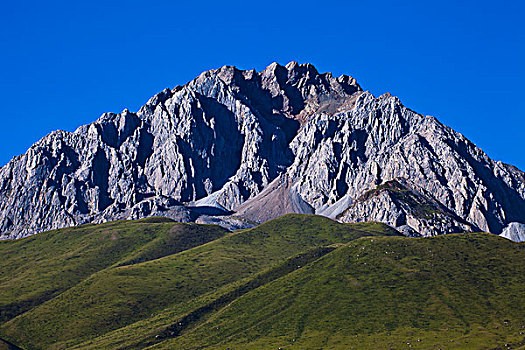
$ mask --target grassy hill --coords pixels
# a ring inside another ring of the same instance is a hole
[[[59,296],[64,292],[93,275],[108,268],[132,262],[153,259],[178,252],[213,240],[225,235],[227,231],[215,226],[200,226],[176,223],[166,218],[150,218],[136,221],[121,221],[97,225],[89,225],[47,232],[16,241],[0,241],[0,255],[2,259],[0,265],[0,321],[5,322],[19,315]]]
[[[216,313],[205,323],[179,336],[157,345],[154,349],[196,349],[201,347],[243,349],[277,348],[292,349],[390,349],[410,348],[425,349],[491,349],[506,344],[523,345],[525,340],[525,263],[525,247],[488,234],[472,234],[461,236],[455,235],[424,239],[413,239],[386,237],[363,238],[340,247],[302,268],[245,295]]]
[[[449,235],[423,239],[400,238],[395,230],[378,223],[340,224],[326,218],[310,215],[286,215],[252,229],[229,233],[215,226],[177,223],[160,219],[92,225],[40,234],[24,240],[0,243],[0,253],[8,258],[1,263],[0,281],[3,322],[0,326],[0,337],[26,349],[199,349],[206,348],[227,349],[311,349],[416,348],[423,349],[504,348],[505,344],[517,348],[525,345],[525,246],[488,234]]]

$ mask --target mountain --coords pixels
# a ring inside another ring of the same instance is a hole
[[[217,226],[174,222],[169,219],[157,218],[86,225],[47,232],[21,239],[0,242],[2,265],[0,272],[0,349],[3,341],[24,349],[279,349],[353,349],[380,349],[413,347],[420,349],[466,349],[524,348],[525,344],[524,324],[525,245],[484,233],[453,234],[423,239],[406,238],[385,224],[371,223],[342,224],[322,216],[289,214],[249,229],[229,232]]]
[[[0,233],[2,238],[19,238],[50,229],[121,219],[132,219],[160,215],[182,222],[217,223],[230,229],[243,228],[292,212],[320,214],[343,221],[381,221],[397,228],[406,234],[427,236],[460,231],[484,231],[501,234],[507,226],[525,223],[525,174],[513,166],[494,161],[463,136],[431,117],[421,115],[403,106],[399,99],[388,94],[374,97],[349,76],[334,77],[329,73],[320,73],[310,64],[292,62],[283,67],[275,62],[260,72],[227,66],[205,72],[185,85],[165,90],[154,96],[137,112],[106,113],[93,123],[79,127],[75,132],[55,131],[37,142],[23,155],[14,158],[0,170]]]

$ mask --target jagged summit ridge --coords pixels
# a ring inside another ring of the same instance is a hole
[[[377,220],[423,235],[445,233],[461,229],[490,231],[498,234],[511,222],[525,222],[525,174],[514,167],[494,161],[460,134],[443,125],[434,118],[420,115],[403,106],[397,98],[387,94],[377,97],[363,90],[354,78],[344,75],[335,78],[329,73],[319,73],[313,65],[291,62],[285,66],[273,63],[260,72],[227,66],[204,72],[186,85],[164,90],[154,96],[137,112],[106,113],[93,123],[79,127],[75,132],[55,131],[36,143],[22,156],[16,157],[0,170],[0,231],[4,238],[20,237],[53,228],[125,218],[138,218],[151,215],[166,215],[181,221],[214,221],[235,229],[247,221],[260,222],[288,212],[310,212],[350,221]],[[384,195],[363,200],[363,194],[393,180],[407,185],[414,197],[438,204],[434,217],[415,215],[402,200],[390,204]]]

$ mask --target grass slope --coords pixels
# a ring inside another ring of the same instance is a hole
[[[335,249],[334,247],[318,247],[309,250],[253,275],[224,286],[213,292],[205,294],[187,303],[181,308],[168,308],[153,317],[145,319],[130,325],[105,334],[100,337],[78,345],[75,349],[142,349],[191,330],[207,320],[214,313],[243,295],[289,273]]]
[[[16,340],[16,344],[28,349],[49,348],[67,348],[84,341],[89,341],[116,329],[151,318],[169,309],[169,315],[179,316],[192,311],[191,305],[206,305],[205,299],[223,288],[225,293],[233,291],[254,276],[312,248],[347,242],[362,236],[381,233],[396,234],[383,225],[375,224],[357,226],[343,225],[322,217],[312,216],[288,215],[253,229],[233,234],[176,254],[179,244],[166,245],[164,236],[147,241],[128,250],[102,268],[74,281],[74,286],[2,325],[0,330],[6,339]],[[182,225],[196,231],[188,237],[198,236],[202,229],[211,230],[210,226],[196,225]],[[170,325],[172,321],[169,317],[163,327]],[[59,239],[67,240],[67,234]],[[38,242],[40,234],[33,239]],[[159,230],[164,223],[160,223]]]
[[[400,238],[395,230],[378,223],[340,224],[326,218],[310,215],[286,215],[252,229],[227,234],[216,226],[172,223],[160,219],[89,226],[38,235],[28,240],[28,249],[18,248],[25,240],[1,243],[0,247],[11,254],[2,270],[1,286],[33,303],[24,313],[6,320],[0,327],[0,337],[26,349],[227,349],[404,349],[464,349],[525,348],[525,244],[517,244],[490,234],[451,235],[420,239]],[[52,291],[57,285],[63,289],[44,300],[33,300],[26,290]],[[78,276],[62,281],[61,272],[70,269],[78,272]],[[28,273],[27,279],[16,280],[18,273]],[[74,265],[67,258],[72,254],[78,255]],[[33,257],[45,254],[36,264]],[[48,272],[53,278],[39,276]]]
[[[419,239],[385,237],[363,238],[342,246],[308,265],[246,294],[216,313],[203,324],[184,334],[156,345],[154,349],[264,349],[400,349],[404,348],[427,349],[485,349],[522,347],[525,343],[525,245],[511,242],[489,234],[468,234]]]
[[[0,241],[0,255],[2,259],[0,266],[0,322],[5,322],[43,303],[56,297],[96,273],[114,265],[157,258],[199,245],[225,235],[228,231],[212,226],[200,226],[197,234],[193,228],[194,225],[180,224],[164,218],[152,218],[136,221],[120,221],[97,225],[89,225],[46,232],[27,238],[15,241]]]

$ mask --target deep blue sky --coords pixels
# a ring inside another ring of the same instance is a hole
[[[319,70],[355,76],[363,88],[377,95],[388,91],[399,97],[405,105],[421,113],[433,115],[465,135],[494,158],[516,165],[525,171],[525,34],[523,1],[463,1],[391,1],[200,1],[196,3],[172,1],[120,1],[61,2],[51,1],[4,1],[0,15],[0,100],[2,124],[0,131],[0,166],[15,155],[23,153],[30,145],[54,129],[73,130],[80,125],[93,121],[104,111],[137,110],[149,97],[164,88],[184,83],[206,70],[227,64],[246,69],[262,69],[273,61],[284,64],[292,60],[313,63]]]

